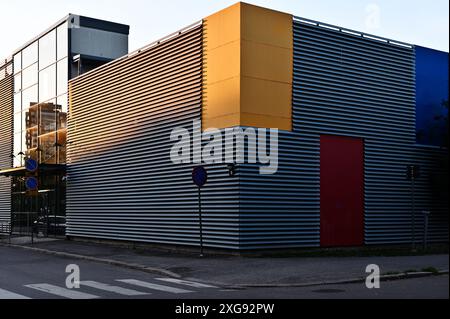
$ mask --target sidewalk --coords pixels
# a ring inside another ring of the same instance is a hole
[[[208,256],[201,258],[194,255],[180,254],[149,250],[137,250],[100,244],[58,240],[40,240],[32,245],[23,240],[16,239],[11,243],[14,247],[29,249],[37,249],[43,252],[67,257],[86,258],[93,261],[104,262],[185,279],[214,283],[224,286],[238,287],[259,286],[305,285],[315,283],[325,283],[354,280],[366,277],[365,269],[368,264],[377,264],[380,268],[382,274],[393,274],[416,271],[420,273],[423,269],[432,267],[440,271],[448,271],[449,258],[448,254],[419,256],[378,257],[294,257],[284,258],[262,257]]]

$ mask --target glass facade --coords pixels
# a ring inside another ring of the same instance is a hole
[[[41,164],[65,164],[66,156],[67,85],[68,81],[68,28],[67,23],[63,23],[14,55],[14,108],[13,123],[14,127],[13,148],[14,167],[23,167],[26,158],[33,158]],[[62,176],[39,174],[39,193],[35,196],[29,196],[26,191],[25,182],[26,177],[14,177],[12,190],[13,216],[16,223],[23,223],[20,216],[30,216],[30,214],[65,215],[65,183]]]
[[[66,127],[67,111],[68,54],[68,30],[67,23],[63,23],[25,48],[14,56],[14,155],[14,167],[20,167],[24,166],[24,158],[33,157],[41,163],[50,164],[65,164]]]

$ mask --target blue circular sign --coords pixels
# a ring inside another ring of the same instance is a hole
[[[30,158],[25,161],[25,167],[27,171],[34,172],[37,170],[38,166],[38,162],[35,160]]]
[[[25,182],[25,184],[28,190],[36,190],[38,187],[38,182],[37,178],[33,177],[28,177]]]
[[[207,173],[206,169],[202,166],[198,166],[193,169],[192,176],[193,182],[199,187],[201,187],[205,185],[207,181]]]

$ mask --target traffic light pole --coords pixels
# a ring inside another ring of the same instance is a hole
[[[415,183],[414,168],[412,168],[413,172],[412,173],[412,246],[413,252],[416,248],[415,235]]]
[[[199,219],[200,237],[200,257],[203,257],[203,238],[202,219],[202,215],[201,196],[201,187],[198,187],[198,196],[199,214]]]

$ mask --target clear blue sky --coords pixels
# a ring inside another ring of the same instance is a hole
[[[69,13],[77,14],[124,23],[130,25],[130,51],[134,50],[177,30],[236,2],[236,0],[41,0],[1,0],[0,39],[0,57],[3,58],[55,22]],[[301,17],[308,18],[406,42],[449,52],[449,0],[282,0],[248,0],[246,2],[290,13]]]

